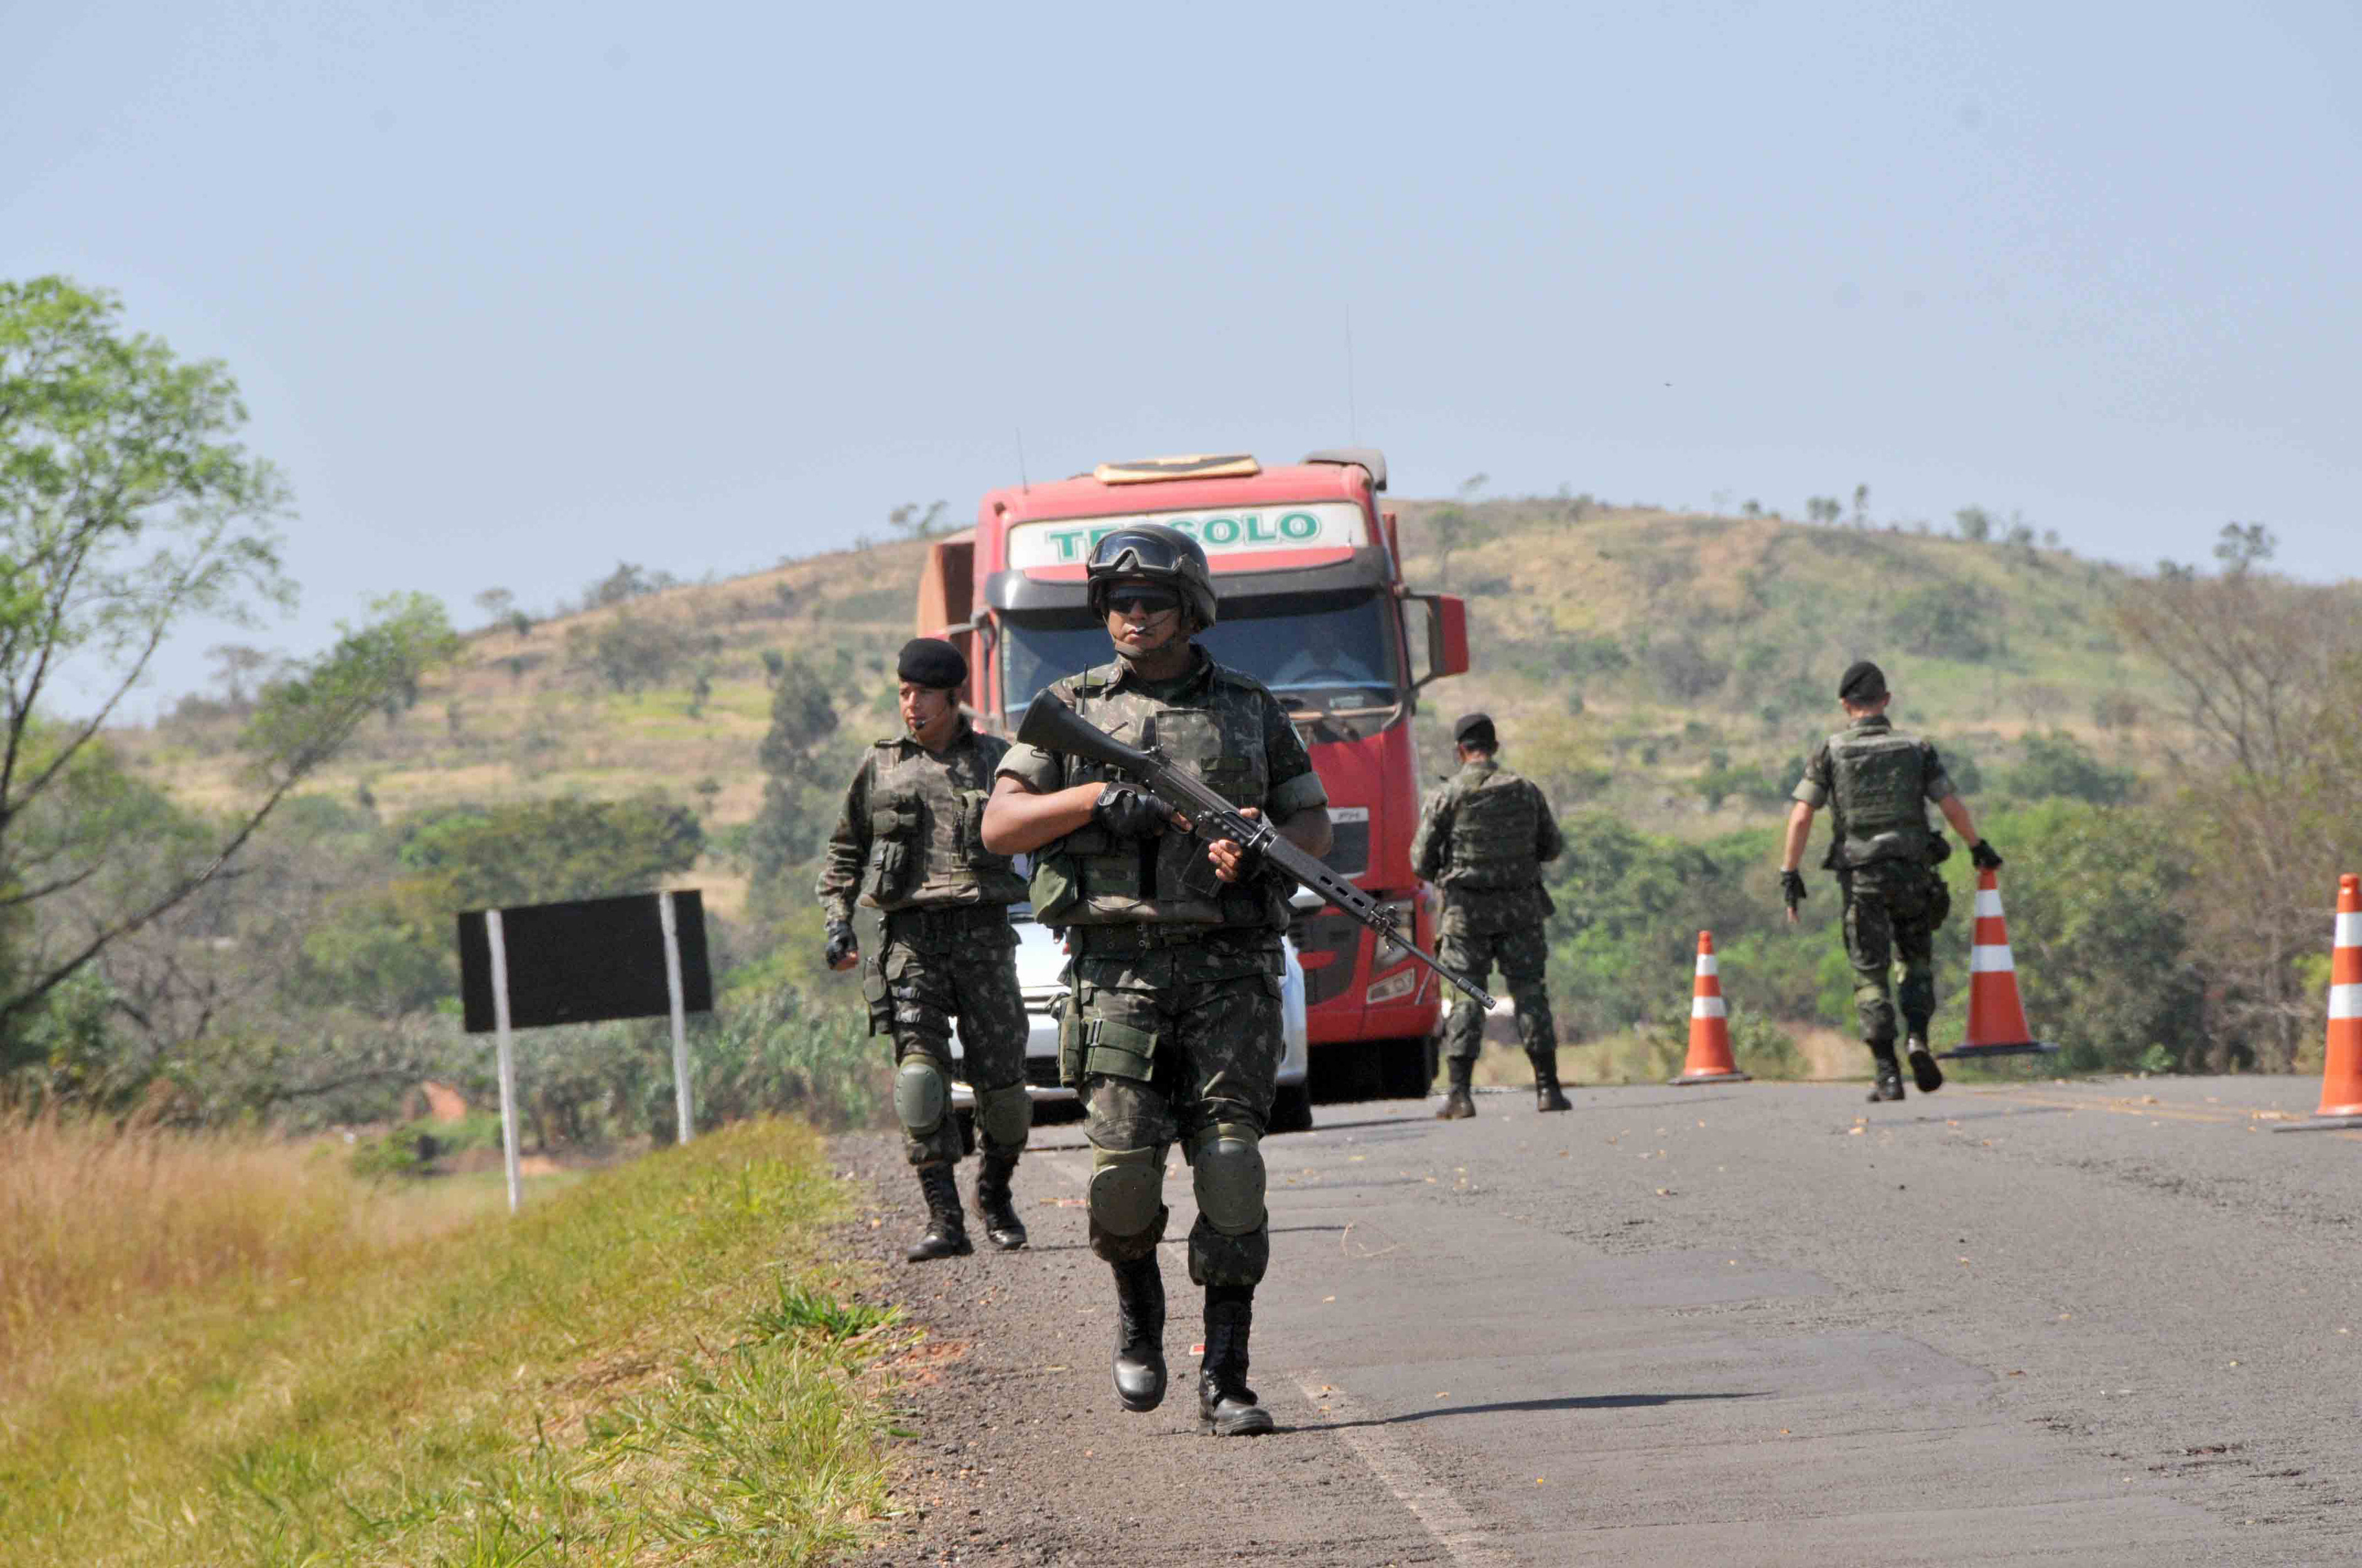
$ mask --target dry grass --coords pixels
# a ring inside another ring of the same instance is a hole
[[[118,1234],[92,1253],[116,1261],[71,1277],[121,1282],[55,1326],[54,1376],[0,1392],[0,1535],[10,1564],[548,1562],[820,1562],[845,1550],[886,1505],[876,1358],[900,1343],[888,1313],[850,1301],[856,1281],[827,1245],[844,1206],[816,1135],[796,1123],[748,1123],[532,1195],[517,1218],[494,1210],[455,1227],[448,1201],[407,1183],[375,1197],[302,1149],[33,1125],[11,1129],[12,1169],[41,1174],[16,1184],[50,1213],[81,1174],[127,1198],[131,1219],[94,1205],[78,1210],[84,1229]],[[198,1236],[158,1237],[159,1223],[203,1227],[228,1261],[208,1275]],[[159,1243],[173,1255],[149,1275],[124,1259]],[[175,1182],[202,1189],[201,1200],[163,1192]]]
[[[111,1316],[145,1298],[235,1290],[267,1291],[286,1282],[331,1278],[395,1245],[463,1220],[469,1207],[403,1202],[351,1176],[338,1144],[297,1144],[242,1134],[186,1134],[138,1124],[123,1128],[44,1114],[0,1121],[0,1383],[19,1385],[37,1374],[50,1351],[79,1334],[93,1316]]]

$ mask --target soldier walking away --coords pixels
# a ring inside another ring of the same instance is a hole
[[[1458,719],[1453,729],[1459,771],[1426,800],[1411,854],[1415,874],[1440,885],[1445,899],[1437,957],[1481,986],[1497,961],[1511,994],[1519,1037],[1534,1070],[1538,1111],[1569,1110],[1556,1074],[1557,1036],[1546,985],[1547,944],[1542,924],[1554,907],[1540,881],[1540,867],[1563,853],[1563,838],[1540,788],[1498,764],[1496,729],[1487,714],[1472,713]],[[1450,1087],[1439,1120],[1473,1117],[1471,1084],[1485,1021],[1475,1003],[1462,996],[1448,1016],[1445,1057]]]
[[[1937,1091],[1945,1079],[1926,1041],[1935,1005],[1932,935],[1948,913],[1950,895],[1936,867],[1950,854],[1949,845],[1927,819],[1925,803],[1933,802],[1966,844],[1977,867],[1997,870],[2003,857],[1979,836],[1932,744],[1893,728],[1886,715],[1892,694],[1878,665],[1860,660],[1845,670],[1838,690],[1849,726],[1817,745],[1796,789],[1783,846],[1781,878],[1789,922],[1807,894],[1799,867],[1816,809],[1826,804],[1833,810],[1833,839],[1824,866],[1836,873],[1843,900],[1843,927],[1861,1034],[1876,1063],[1871,1102],[1904,1099],[1896,1049],[1896,999],[1891,968],[1898,958],[1904,967],[1899,1004],[1913,1080],[1923,1094]]]
[[[912,1263],[971,1253],[954,1173],[964,1143],[951,1103],[951,1028],[956,1016],[982,1154],[974,1200],[988,1239],[1004,1251],[1024,1247],[1028,1234],[1011,1202],[1010,1180],[1030,1132],[1032,1108],[1022,1073],[1029,1027],[1015,970],[1016,936],[1006,908],[1026,895],[1010,859],[985,847],[980,829],[984,805],[1009,742],[974,730],[957,706],[957,693],[968,676],[965,657],[946,641],[921,638],[906,643],[898,658],[899,705],[905,734],[874,742],[854,774],[843,812],[826,847],[815,890],[827,920],[825,958],[833,970],[850,970],[864,958],[852,924],[855,902],[882,912],[882,934],[863,970],[870,1032],[891,1036],[897,1064],[892,1101],[929,1209],[929,1227],[905,1255]]]
[[[1069,932],[1073,988],[1062,1032],[1062,1076],[1081,1088],[1094,1166],[1087,1195],[1090,1248],[1111,1266],[1119,1312],[1112,1376],[1120,1403],[1133,1412],[1154,1409],[1165,1393],[1164,1294],[1155,1250],[1168,1218],[1162,1189],[1168,1147],[1177,1141],[1190,1167],[1198,1213],[1187,1244],[1190,1279],[1205,1289],[1205,1350],[1198,1387],[1200,1417],[1218,1436],[1269,1432],[1273,1421],[1247,1384],[1253,1293],[1269,1263],[1264,1163],[1260,1151],[1283,1047],[1281,989],[1286,883],[1257,867],[1232,839],[1201,844],[1157,795],[1109,779],[1097,763],[1019,744],[1008,753],[983,823],[987,844],[1003,855],[1034,851],[1031,892],[1036,918]],[[1203,549],[1177,529],[1148,524],[1120,527],[1096,543],[1087,567],[1087,601],[1111,637],[1116,660],[1054,683],[1049,690],[1120,742],[1159,750],[1245,812],[1264,814],[1292,844],[1317,857],[1330,847],[1327,796],[1301,740],[1271,691],[1255,679],[1220,666],[1192,638],[1216,624],[1217,598]]]

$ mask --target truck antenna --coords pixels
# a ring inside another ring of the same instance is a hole
[[[1025,462],[1022,443],[1021,425],[1016,428],[1016,443],[1018,464],[1020,469],[1021,491],[1030,493],[1030,483],[1026,476]]]
[[[1347,378],[1349,445],[1358,445],[1354,377],[1354,361],[1351,304],[1345,304],[1345,351]]]

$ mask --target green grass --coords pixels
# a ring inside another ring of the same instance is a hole
[[[826,1228],[844,1212],[815,1134],[798,1124],[759,1121],[590,1176],[561,1194],[536,1188],[520,1217],[491,1217],[378,1255],[333,1276],[132,1303],[112,1322],[104,1311],[0,1408],[0,1532],[12,1564],[814,1562],[849,1545],[886,1504],[874,1361],[895,1335],[892,1315],[846,1301],[852,1280],[825,1256]]]

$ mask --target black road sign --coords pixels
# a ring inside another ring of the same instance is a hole
[[[516,1029],[670,1014],[660,898],[674,900],[685,1011],[711,1011],[712,997],[701,894],[688,889],[672,895],[647,894],[513,908],[501,911],[512,1027]],[[458,914],[465,1030],[472,1034],[496,1029],[491,960],[484,911],[470,911]]]

